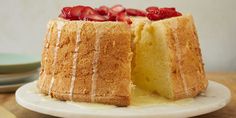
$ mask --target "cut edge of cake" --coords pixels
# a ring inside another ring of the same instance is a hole
[[[193,19],[191,14],[187,14],[182,16],[151,22],[147,20],[143,23],[136,24],[143,28],[138,28],[134,31],[140,33],[135,36],[134,45],[136,45],[134,49],[134,54],[132,74],[132,79],[134,83],[142,88],[150,91],[159,93],[161,95],[174,100],[185,98],[194,97],[206,89],[208,82],[205,75],[202,58],[197,35],[196,30]]]

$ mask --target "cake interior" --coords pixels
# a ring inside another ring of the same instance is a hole
[[[168,53],[168,48],[165,39],[166,39],[165,35],[164,28],[166,28],[161,25],[158,25],[154,26],[152,22],[148,23],[142,22],[138,24],[136,24],[136,29],[134,29],[135,36],[133,40],[135,45],[134,53],[135,55],[133,61],[134,61],[132,67],[132,80],[135,85],[143,89],[161,94],[163,96],[170,96],[172,95],[171,91],[170,72],[169,62]]]

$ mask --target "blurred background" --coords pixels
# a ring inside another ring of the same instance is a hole
[[[36,54],[40,55],[42,47],[44,35],[46,30],[46,25],[49,19],[55,18],[59,15],[60,9],[64,6],[71,6],[81,4],[96,7],[103,5],[111,6],[115,4],[121,4],[127,7],[131,7],[135,8],[144,9],[149,6],[172,7],[176,7],[180,11],[184,13],[189,13],[190,12],[193,14],[198,31],[203,57],[205,64],[206,70],[209,72],[216,71],[235,72],[236,70],[236,0],[228,0],[226,1],[220,0],[154,0],[93,0],[23,0],[0,0],[0,52],[8,52],[28,54]]]

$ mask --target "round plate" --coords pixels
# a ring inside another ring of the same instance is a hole
[[[208,113],[219,109],[225,106],[229,101],[231,96],[229,89],[221,84],[209,80],[209,85],[204,95],[199,96],[193,99],[193,101],[185,104],[173,104],[169,103],[165,104],[159,104],[142,107],[135,106],[123,107],[103,107],[99,108],[88,107],[78,104],[69,102],[65,102],[52,99],[37,92],[36,82],[29,83],[23,86],[16,91],[16,100],[19,104],[28,109],[45,114],[61,117],[67,117],[74,118],[78,117],[95,118],[149,118],[155,118],[159,117],[164,118],[169,118],[190,117]]]
[[[27,78],[22,78],[22,80],[14,83],[4,84],[0,84],[0,93],[14,92],[15,91],[21,86],[25,84],[33,81],[37,79],[38,79],[38,74],[37,76],[36,74],[32,76]]]
[[[38,74],[38,70],[34,70],[32,71],[20,73],[5,74],[0,74],[0,84],[8,84],[14,82],[16,83],[17,82],[23,79],[28,78],[35,75],[36,74]]]
[[[27,55],[23,54],[16,54],[4,53],[0,53],[0,73],[14,73],[25,72],[36,69],[37,68],[40,66],[40,56]]]

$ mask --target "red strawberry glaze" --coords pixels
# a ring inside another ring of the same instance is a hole
[[[79,6],[69,7],[64,7],[61,11],[61,15],[60,13],[59,17],[69,20],[80,20],[97,21],[101,22],[106,21],[116,21],[125,22],[129,24],[133,23],[132,22],[129,17],[132,16],[137,16],[146,17],[150,20],[157,21],[155,20],[160,20],[173,17],[181,16],[182,14],[179,12],[174,8],[161,8],[153,6],[146,8],[146,11],[141,10],[137,9],[129,8],[127,9],[121,5],[116,5],[110,8],[106,6],[100,6],[100,7],[95,9],[91,7],[87,6],[77,5]]]

